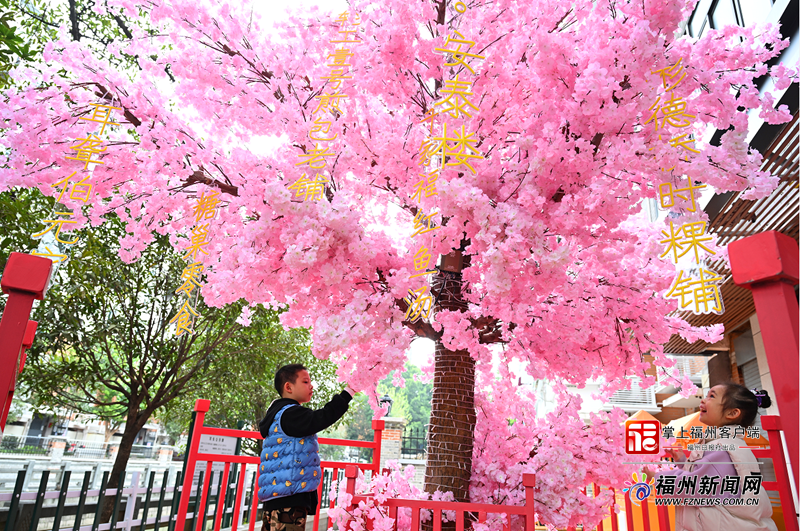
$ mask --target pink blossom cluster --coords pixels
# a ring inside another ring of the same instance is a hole
[[[0,171],[0,190],[34,186],[51,196],[63,175],[68,131],[101,94],[111,94],[122,109],[123,125],[112,130],[93,181],[98,198],[87,218],[95,226],[113,211],[128,225],[120,256],[133,261],[152,239],[153,231],[170,235],[177,250],[185,247],[193,222],[185,194],[197,193],[198,183],[218,189],[225,202],[208,233],[207,278],[201,292],[207,304],[219,306],[239,300],[286,309],[283,325],[311,327],[315,355],[336,361],[340,378],[356,389],[370,389],[391,371],[402,368],[413,336],[398,304],[414,286],[409,280],[412,247],[397,228],[414,218],[406,191],[419,181],[417,156],[426,132],[418,125],[439,98],[435,90],[444,75],[436,48],[443,48],[448,28],[437,23],[436,3],[352,1],[351,9],[367,20],[359,53],[352,58],[347,107],[330,129],[339,135],[330,199],[292,203],[290,190],[317,96],[323,88],[327,51],[317,37],[335,31],[333,18],[314,12],[297,15],[271,33],[245,3],[110,0],[108,8],[147,19],[157,34],[134,29],[134,39],[110,43],[107,52],[137,57],[141,70],[123,71],[63,31],[60,39],[46,46],[41,63],[20,65],[10,73],[15,82],[0,101],[5,162]],[[796,70],[766,64],[787,45],[774,25],[710,30],[697,40],[675,34],[695,2],[682,0],[649,0],[637,3],[591,0],[568,2],[498,0],[470,10],[469,18],[447,10],[446,24],[481,43],[484,59],[472,85],[481,107],[463,125],[480,139],[485,159],[474,161],[475,173],[447,165],[439,175],[437,203],[447,218],[430,243],[431,254],[446,254],[464,242],[469,264],[463,271],[467,312],[438,312],[429,331],[451,349],[467,349],[477,361],[482,385],[506,389],[492,376],[495,361],[504,372],[517,359],[531,377],[580,385],[602,379],[604,396],[629,383],[625,376],[644,376],[646,353],[660,366],[671,366],[661,347],[673,334],[716,341],[721,328],[697,329],[670,315],[678,306],[660,295],[669,288],[673,268],[658,259],[659,228],[643,222],[641,200],[655,198],[663,166],[720,190],[744,190],[753,198],[768,195],[776,182],[760,171],[761,156],[746,145],[747,112],[753,111],[772,123],[787,121],[788,112],[757,92],[755,79],[769,72],[778,87],[797,79]],[[475,500],[510,498],[525,467],[538,473],[543,514],[555,522],[596,519],[606,499],[584,500],[574,490],[589,480],[614,484],[620,477],[615,439],[619,414],[595,418],[591,426],[580,427],[573,400],[557,416],[537,421],[521,410],[495,411],[506,392],[487,400],[481,390],[472,486]],[[719,146],[702,145],[692,162],[683,161],[667,143],[652,142],[654,132],[642,127],[657,91],[648,73],[674,64],[680,56],[686,65],[685,92],[696,119],[692,127],[698,139],[710,128],[727,130]],[[493,340],[504,342],[498,361],[488,347],[480,319],[497,323]]]
[[[335,507],[328,510],[328,517],[341,529],[349,531],[364,531],[369,524],[374,531],[409,531],[412,527],[411,508],[399,508],[396,518],[390,517],[388,508],[383,505],[389,498],[397,498],[409,500],[453,501],[453,493],[437,491],[431,495],[421,490],[413,484],[415,470],[413,464],[403,467],[396,461],[391,460],[386,462],[387,470],[368,479],[365,478],[363,471],[359,470],[355,485],[355,494],[365,498],[353,506],[353,495],[346,493],[347,481],[333,481],[329,492],[330,500],[336,502]],[[429,522],[432,517],[432,511],[423,509],[420,513],[420,521]],[[443,511],[443,521],[452,521],[455,517],[455,511]]]
[[[530,388],[518,386],[515,378],[506,371],[494,377],[482,377],[477,386],[481,390],[476,395],[477,417],[473,466],[473,479],[470,486],[472,502],[513,505],[525,505],[525,492],[522,486],[522,474],[535,474],[534,503],[537,520],[549,526],[563,529],[581,524],[590,529],[609,514],[615,501],[609,487],[617,487],[640,466],[624,463],[632,460],[624,452],[624,422],[627,416],[617,408],[607,413],[592,414],[586,421],[579,416],[581,399],[562,385],[554,384],[560,402],[558,409],[542,418],[537,417],[535,411],[536,398]],[[501,529],[503,520],[499,516],[487,520],[487,529]],[[602,487],[596,495],[587,494],[586,487],[591,484]]]

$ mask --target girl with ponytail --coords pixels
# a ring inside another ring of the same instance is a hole
[[[772,507],[766,491],[761,487],[757,493],[752,487],[753,478],[761,473],[758,462],[744,440],[735,435],[746,433],[744,429],[753,425],[759,408],[767,409],[772,403],[766,391],[750,390],[739,384],[731,382],[714,386],[700,404],[700,421],[708,426],[727,427],[726,432],[732,436],[699,442],[716,449],[692,451],[688,458],[682,450],[672,449],[667,450],[679,468],[658,473],[657,482],[674,482],[676,494],[678,484],[696,482],[698,492],[703,478],[718,477],[717,495],[706,501],[708,506],[676,506],[676,522],[675,531],[778,531],[772,519]],[[721,488],[727,476],[729,486],[738,476],[738,488],[736,493],[727,492],[721,493]],[[751,488],[745,489],[745,479],[749,475]],[[686,499],[703,497],[688,495]]]

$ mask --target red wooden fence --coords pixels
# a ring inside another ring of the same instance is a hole
[[[225,463],[221,483],[225,487],[220,489],[215,507],[213,531],[220,531],[225,502],[231,462],[241,464],[238,483],[235,488],[235,500],[233,516],[233,528],[237,527],[246,487],[245,480],[248,466],[254,466],[253,470],[258,470],[261,459],[257,456],[230,455],[199,453],[199,444],[202,435],[211,435],[255,439],[263,439],[260,433],[255,431],[216,428],[203,425],[205,414],[210,408],[210,400],[197,400],[194,409],[196,414],[191,438],[186,458],[186,466],[175,528],[175,531],[185,531],[186,521],[192,489],[194,472],[198,461],[207,461],[203,477],[203,485],[198,485],[200,498],[193,516],[194,522],[204,522],[207,517],[204,513],[211,483],[212,463]],[[373,449],[371,463],[351,463],[331,461],[322,461],[323,479],[326,468],[331,470],[335,480],[339,471],[349,466],[376,474],[380,465],[381,438],[384,427],[384,421],[373,421],[374,441],[362,441],[318,438],[319,445],[330,445],[356,447]],[[258,506],[256,481],[250,503],[249,531],[254,531],[256,523]],[[322,498],[323,481],[319,483],[318,494],[321,506]],[[314,518],[314,531],[318,530],[320,518]],[[193,525],[193,530],[204,531],[204,526]],[[318,506],[316,514],[319,515],[322,507]]]
[[[456,531],[465,531],[465,513],[472,513],[477,514],[477,521],[481,523],[485,522],[487,515],[491,514],[520,515],[525,520],[524,531],[535,531],[534,500],[533,490],[535,483],[535,474],[523,474],[523,486],[525,490],[525,505],[521,506],[499,505],[471,503],[390,498],[380,505],[388,510],[388,516],[395,519],[394,529],[397,529],[397,513],[399,509],[406,508],[411,510],[411,530],[420,530],[420,511],[424,509],[432,511],[432,523],[434,531],[441,531],[443,511],[451,511],[455,512]],[[355,486],[358,469],[354,466],[348,466],[345,470],[345,476],[347,480],[346,492],[353,496],[351,510],[361,501],[366,501],[371,496],[355,495]],[[503,527],[503,531],[511,531],[507,521]]]
[[[231,462],[242,465],[235,489],[235,502],[233,510],[233,527],[237,527],[246,489],[246,469],[252,465],[257,472],[260,461],[260,457],[199,453],[199,443],[202,435],[263,439],[259,432],[208,427],[204,425],[204,417],[210,406],[209,400],[198,400],[195,405],[196,418],[186,459],[186,467],[176,521],[175,531],[185,531],[194,473],[198,461],[207,461],[202,485],[198,485],[199,498],[195,504],[192,531],[204,531],[204,519],[213,516],[213,531],[220,531],[228,487]],[[525,520],[524,531],[535,530],[534,495],[535,476],[527,473],[523,478],[525,493],[525,504],[521,506],[496,505],[392,498],[381,504],[389,516],[396,518],[399,509],[411,510],[412,530],[419,531],[420,511],[424,509],[432,511],[434,531],[441,529],[443,511],[454,511],[456,515],[456,530],[465,530],[467,513],[475,515],[478,522],[484,522],[489,514],[519,515]],[[777,481],[762,482],[762,488],[779,492],[786,531],[799,531],[781,437],[781,419],[776,416],[762,416],[761,420],[770,442],[770,448],[753,450],[755,457],[772,459]],[[359,441],[319,438],[319,444],[368,448],[374,450],[371,463],[350,463],[322,460],[323,476],[325,468],[331,470],[335,480],[339,472],[344,469],[348,493],[353,495],[353,505],[370,497],[365,495],[355,495],[355,481],[359,470],[379,473],[381,436],[384,426],[383,421],[373,421],[374,441]],[[635,512],[627,494],[624,500],[627,531],[671,531],[674,526],[668,508],[663,506],[655,507],[650,498],[641,502],[641,513]],[[211,480],[212,462],[224,463],[223,477],[213,515],[205,515]],[[255,531],[258,505],[255,486],[250,502],[249,531]],[[603,522],[596,527],[597,531],[619,531],[619,517],[611,506],[610,511],[610,530],[604,529]],[[656,511],[655,525],[651,525],[650,510]],[[321,505],[323,484],[321,480],[318,492]],[[593,495],[598,496],[600,488],[593,484]],[[320,519],[316,516],[313,526],[318,531]],[[505,523],[504,530],[510,531],[509,523]],[[315,515],[320,516],[320,506]]]

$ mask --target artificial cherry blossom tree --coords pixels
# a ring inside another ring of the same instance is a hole
[[[19,67],[12,75],[22,86],[6,93],[1,106],[7,160],[0,178],[1,188],[37,186],[51,196],[80,164],[68,159],[96,123],[88,121],[102,103],[118,107],[92,177],[94,205],[72,214],[79,223],[102,224],[104,213],[115,212],[127,222],[129,236],[122,241],[124,259],[135,260],[157,232],[171,234],[176,247],[185,248],[194,228],[197,198],[219,193],[224,203],[206,238],[204,300],[218,306],[243,298],[251,303],[290,307],[282,316],[285,327],[311,326],[316,356],[336,361],[341,379],[366,391],[392,370],[402,368],[410,341],[421,336],[437,342],[426,489],[452,490],[458,500],[482,495],[480,484],[511,488],[521,469],[483,481],[521,451],[539,472],[539,494],[553,498],[553,513],[569,518],[580,504],[560,490],[548,493],[566,463],[585,462],[594,478],[621,479],[606,443],[600,451],[564,426],[577,426],[577,409],[567,406],[553,425],[504,419],[530,402],[509,386],[508,364],[517,359],[530,376],[582,385],[592,379],[604,381],[606,395],[626,384],[625,376],[644,376],[646,352],[661,366],[669,366],[661,347],[673,333],[715,341],[721,329],[697,330],[669,315],[678,305],[661,297],[674,278],[674,266],[658,258],[662,226],[649,225],[641,214],[642,200],[656,197],[658,183],[688,179],[722,190],[747,190],[748,197],[763,197],[777,181],[759,170],[760,156],[745,143],[748,110],[774,123],[789,119],[785,110],[774,110],[769,95],[759,95],[754,79],[769,73],[765,62],[786,46],[775,27],[709,29],[700,40],[678,35],[695,2],[582,0],[566,3],[540,0],[450,3],[439,0],[368,2],[354,0],[346,19],[360,44],[336,45],[340,27],[328,13],[303,13],[270,32],[249,6],[218,3],[114,0],[108,4],[133,18],[144,17],[162,32],[108,45],[108,53],[138,57],[139,71],[118,70],[66,36],[46,47],[43,64]],[[425,165],[425,142],[442,133],[444,90],[456,76],[469,80],[470,106],[458,122],[472,137],[472,158],[440,157],[434,194],[411,198]],[[683,75],[674,92],[694,118],[684,130],[695,151],[681,150],[656,127],[664,85],[656,71],[670,69]],[[337,89],[330,78],[333,49],[350,49],[345,82]],[[298,195],[298,180],[314,173],[312,161],[324,161],[321,193]],[[437,255],[461,255],[461,271],[433,270]],[[421,245],[431,253],[430,275],[413,278]],[[551,455],[584,445],[550,470],[533,455]],[[466,68],[452,64],[458,37],[461,51],[480,56]],[[490,426],[493,447],[472,444],[476,423],[480,435]],[[718,146],[703,142],[709,129],[727,130]],[[776,66],[770,72],[780,87],[794,74]],[[423,215],[425,233],[413,237],[413,219]],[[431,314],[421,307],[420,286],[427,287]],[[475,407],[476,371],[480,376],[478,418]],[[345,96],[329,106],[335,89]],[[331,155],[320,156],[320,137]],[[500,385],[491,375],[501,366]],[[593,428],[611,437],[613,429]]]

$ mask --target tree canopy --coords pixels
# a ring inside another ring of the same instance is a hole
[[[220,424],[229,414],[234,424],[239,418],[255,425],[273,397],[272,382],[277,365],[298,360],[309,362],[325,392],[334,384],[332,364],[312,359],[306,330],[284,330],[275,311],[259,307],[248,311],[249,327],[240,324],[244,302],[218,309],[199,306],[203,314],[195,321],[196,334],[175,338],[169,322],[181,303],[175,293],[185,262],[164,236],[158,236],[134,263],[126,264],[119,258],[118,243],[125,229],[113,213],[98,227],[87,227],[72,234],[78,241],[70,248],[71,256],[55,273],[44,301],[34,311],[31,317],[40,324],[19,382],[20,392],[37,409],[65,408],[101,419],[111,428],[125,423],[120,447],[110,478],[112,486],[124,469],[136,434],[155,413],[165,408],[180,418],[189,418],[195,398],[217,399],[209,419]],[[0,248],[3,263],[11,251],[35,250],[37,242],[29,237],[53,209],[54,200],[34,190],[16,190],[0,194],[2,240]]]
[[[17,69],[14,74],[22,83],[0,103],[7,157],[0,186],[37,187],[52,196],[53,185],[81,168],[74,154],[95,157],[94,192],[102,200],[74,221],[99,224],[112,211],[127,226],[119,251],[124,260],[145,259],[147,247],[164,235],[182,249],[193,231],[187,194],[220,193],[226,203],[208,236],[209,272],[202,292],[206,304],[219,307],[241,300],[287,309],[280,318],[285,327],[311,326],[314,355],[335,362],[339,378],[359,389],[371,389],[392,370],[402,369],[410,340],[419,335],[436,341],[427,489],[453,490],[457,499],[485,499],[492,494],[471,473],[486,474],[493,458],[510,459],[529,439],[530,422],[504,423],[506,400],[483,400],[492,387],[508,390],[509,364],[517,359],[531,376],[582,385],[593,378],[605,382],[605,394],[627,384],[625,376],[644,376],[646,352],[668,367],[662,346],[673,333],[714,341],[721,329],[697,330],[671,315],[678,302],[661,297],[674,278],[674,266],[658,258],[662,227],[641,223],[641,201],[657,197],[659,183],[703,183],[719,190],[747,190],[746,198],[764,197],[776,180],[758,169],[762,158],[745,143],[749,111],[773,123],[788,120],[788,114],[759,92],[754,79],[769,72],[780,88],[791,82],[793,72],[765,64],[786,46],[775,26],[713,29],[696,41],[679,31],[694,2],[590,0],[562,3],[541,0],[352,2],[350,12],[335,19],[305,13],[270,33],[245,4],[109,1],[134,20],[143,15],[160,31],[156,36],[136,30],[128,43],[111,42],[106,50],[140,58],[141,73],[133,79],[81,43],[64,39],[46,45],[39,70]],[[570,436],[548,437],[542,426],[540,456],[573,445],[557,462],[583,464],[556,495],[551,486],[564,480],[561,466],[543,467],[536,476],[543,514],[582,518],[581,505],[601,506],[609,500],[588,499],[577,491],[587,480],[620,481],[630,470],[613,464],[622,452],[621,429],[608,419]],[[101,148],[83,150],[102,105],[117,107]],[[473,434],[483,421],[501,430],[492,453],[473,446]],[[692,115],[680,132],[666,127],[670,107]],[[683,206],[681,221],[700,222],[704,214]],[[590,435],[613,438],[599,449],[584,444]],[[578,412],[570,405],[558,421],[571,426]],[[705,142],[713,130],[726,131],[719,142]],[[471,103],[451,106],[457,92]],[[455,264],[434,267],[439,256]],[[427,311],[408,311],[427,300]],[[503,346],[496,360],[489,345]],[[505,476],[508,489],[519,476]]]

